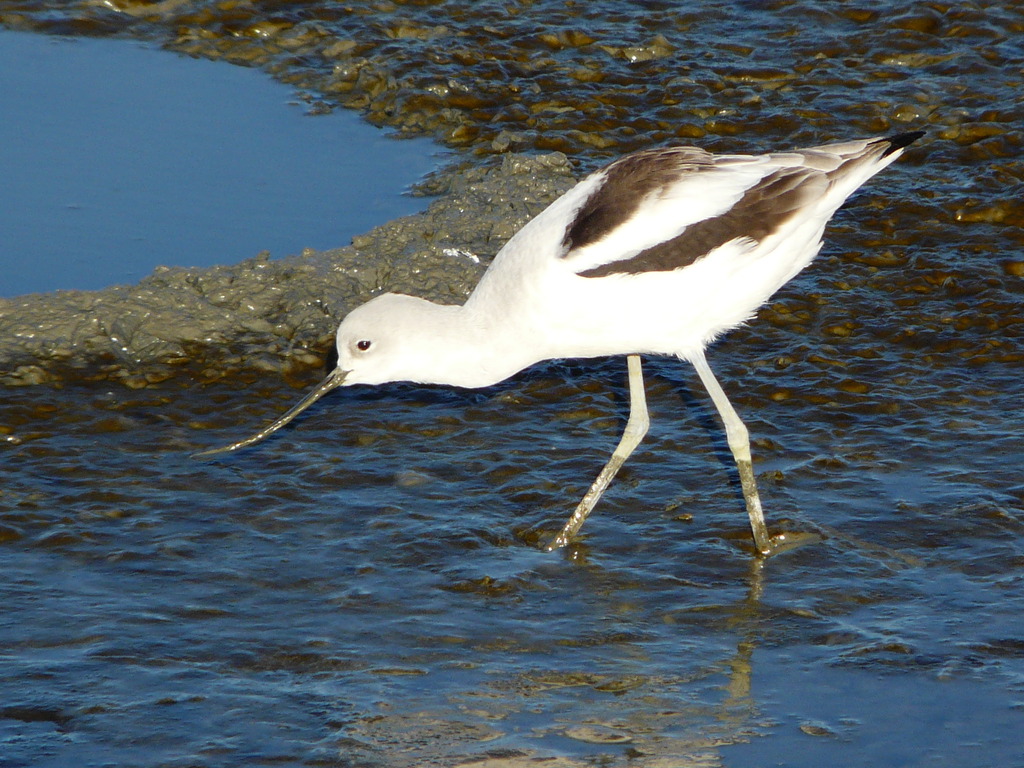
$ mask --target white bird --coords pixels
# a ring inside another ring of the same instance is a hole
[[[491,386],[542,360],[627,355],[631,411],[618,447],[548,549],[564,546],[575,535],[618,470],[646,433],[649,423],[639,355],[670,355],[692,363],[720,414],[738,470],[756,550],[765,556],[785,546],[785,537],[768,535],[752,465],[748,432],[706,362],[704,349],[718,336],[752,318],[757,309],[820,251],[825,224],[853,191],[896,159],[922,132],[909,133],[760,155],[714,155],[694,147],[655,148],[624,156],[583,179],[515,234],[497,254],[464,306],[438,305],[417,297],[389,293],[377,297],[347,314],[337,330],[337,367],[302,401],[265,429],[240,442],[194,455],[204,457],[248,447],[275,432],[335,387],[403,381],[474,388]]]

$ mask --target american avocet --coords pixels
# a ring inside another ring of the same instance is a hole
[[[714,338],[746,321],[777,290],[806,266],[819,251],[826,222],[857,188],[897,158],[922,132],[909,133],[762,155],[714,155],[693,147],[672,147],[640,151],[617,160],[585,178],[531,221],[505,244],[463,306],[442,306],[408,295],[383,294],[347,314],[337,332],[338,366],[310,394],[271,425],[241,442],[195,454],[200,458],[248,447],[280,429],[325,394],[340,386],[403,381],[474,388],[497,384],[536,362],[551,359],[627,355],[631,404],[625,431],[613,454],[548,549],[564,546],[575,535],[618,470],[646,433],[649,423],[639,355],[671,355],[692,363],[720,414],[737,468],[757,550],[764,555],[786,545],[783,537],[768,536],[753,470],[748,432],[707,364],[704,349]]]

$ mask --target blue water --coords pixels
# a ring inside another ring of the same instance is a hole
[[[157,266],[205,266],[234,263],[266,250],[274,257],[347,245],[351,237],[398,216],[421,210],[425,202],[402,193],[438,163],[437,150],[427,139],[393,141],[348,111],[310,117],[291,89],[255,70],[190,58],[131,41],[49,37],[0,30],[0,90],[3,105],[0,134],[3,199],[0,216],[0,296],[58,289],[92,289],[139,280]]]

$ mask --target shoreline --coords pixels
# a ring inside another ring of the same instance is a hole
[[[88,373],[89,378],[117,380],[134,389],[169,378],[186,363],[217,367],[223,375],[244,369],[290,372],[319,365],[332,344],[334,331],[346,312],[383,292],[408,293],[442,303],[461,303],[469,295],[490,259],[519,228],[575,183],[569,159],[559,152],[542,155],[503,154],[499,162],[442,172],[430,181],[431,192],[440,193],[424,212],[395,219],[356,237],[347,246],[271,260],[265,252],[234,265],[203,268],[159,267],[135,285],[119,285],[96,291],[59,291],[0,299],[0,383],[11,386],[53,383]]]

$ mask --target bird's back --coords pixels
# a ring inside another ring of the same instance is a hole
[[[642,352],[682,354],[749,318],[774,292],[808,264],[820,248],[825,223],[858,187],[893,161],[920,132],[761,155],[715,155],[690,147],[650,149],[629,155],[588,176],[518,232],[499,253],[466,306],[481,313],[498,312],[527,332],[546,335],[548,343],[537,359]]]

